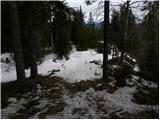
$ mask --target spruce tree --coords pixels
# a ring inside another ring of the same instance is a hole
[[[85,36],[86,39],[85,39],[87,42],[87,48],[92,49],[97,49],[98,47],[98,42],[100,38],[98,38],[99,36],[98,31],[95,27],[94,18],[93,20],[92,12],[90,12],[89,15],[88,23],[84,26]]]
[[[92,14],[92,12],[89,13],[89,17],[88,24],[92,27],[94,27],[94,20]]]
[[[81,6],[80,9],[75,12],[74,15],[74,20],[72,30],[73,31],[72,34],[72,39],[74,44],[76,45],[78,51],[79,50],[86,50],[87,48],[87,42],[85,37],[84,28],[84,17]]]
[[[129,6],[129,2],[131,1],[127,0],[126,5],[124,9],[124,13],[122,17],[122,22],[124,23],[123,26],[124,24],[124,29],[122,35],[123,36],[122,39],[122,43],[121,56],[121,61],[123,61],[125,52],[125,46],[126,48],[125,44],[127,39],[128,28],[127,30],[128,26],[128,18]]]
[[[53,21],[54,22],[55,36],[55,43],[54,41],[55,47],[55,51],[58,55],[60,59],[61,58],[64,56],[68,56],[66,55],[70,52],[71,48],[71,37],[70,30],[71,32],[69,25],[69,21],[68,14],[66,10],[67,7],[66,6],[64,3],[65,2],[61,2],[57,1],[56,3],[55,1],[55,11],[54,9],[55,15]]]
[[[158,51],[159,45],[159,26],[159,11],[158,9],[159,5],[158,1],[153,1],[155,2],[148,2],[147,6],[149,10],[149,12],[145,18],[144,21],[145,28],[144,31],[144,37],[146,46],[142,57],[143,57],[141,64],[143,70],[149,72],[151,74],[152,78],[152,80],[157,81],[158,81],[159,71],[159,66],[158,68],[159,62],[159,49]]]

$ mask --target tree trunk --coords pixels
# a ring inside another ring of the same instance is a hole
[[[32,31],[33,37],[32,35],[31,42],[31,78],[36,78],[38,74],[37,65],[37,59],[36,46],[36,37],[35,33],[36,35],[35,31]]]
[[[16,68],[17,80],[24,80],[25,78],[24,66],[23,53],[22,49],[21,36],[20,29],[19,18],[17,8],[17,3],[15,2],[10,2],[12,1],[8,2],[9,6],[10,17],[11,21],[10,19],[11,24],[11,28],[13,36],[14,44],[14,53],[16,65]]]
[[[51,46],[52,52],[54,50],[53,37],[53,33],[51,31]]]
[[[125,46],[127,38],[127,34],[128,22],[128,16],[129,8],[129,4],[130,0],[127,0],[126,6],[127,5],[125,9],[125,19],[124,24],[125,22],[124,27],[124,36],[122,45],[121,58],[121,64],[123,62],[125,50]]]
[[[37,40],[36,30],[37,28],[37,24],[35,20],[34,21],[34,16],[32,8],[34,3],[32,2],[27,3],[29,4],[28,12],[29,14],[29,18],[30,32],[30,38],[31,36],[30,40],[31,54],[30,52],[31,62],[31,78],[36,78],[38,74],[37,65],[37,53],[36,49],[37,51],[37,47],[36,43],[37,44],[36,40]]]
[[[103,57],[103,78],[107,78],[108,76],[108,44],[107,35],[109,23],[109,1],[104,1],[104,26],[103,37],[104,43],[103,48],[104,46]]]

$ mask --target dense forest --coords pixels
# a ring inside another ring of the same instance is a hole
[[[94,1],[86,0],[83,4],[90,6],[97,3],[96,10],[97,14],[90,12],[86,21],[85,12],[80,5],[78,8],[70,7],[66,1],[21,1],[17,2],[13,1],[1,1],[1,76],[1,112],[2,118],[50,118],[54,119],[59,118],[64,118],[68,119],[75,118],[98,118],[102,119],[107,118],[158,118],[159,102],[159,1],[137,1],[127,0],[115,5],[112,4],[113,1]],[[135,15],[135,9],[139,9],[140,13],[145,13],[144,17]],[[99,23],[94,18],[100,14],[103,18]]]

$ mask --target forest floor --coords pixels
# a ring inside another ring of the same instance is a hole
[[[101,119],[112,118],[158,118],[159,104],[159,88],[157,83],[145,80],[144,78],[137,74],[138,69],[136,65],[131,67],[129,61],[125,61],[122,66],[129,66],[131,71],[128,75],[128,70],[123,73],[114,71],[119,69],[118,63],[118,59],[110,59],[110,74],[108,79],[100,79],[102,70],[101,54],[98,54],[93,51],[80,52],[74,51],[70,56],[69,60],[53,60],[53,55],[50,55],[44,58],[44,62],[37,67],[40,68],[40,72],[45,74],[39,76],[35,79],[29,79],[22,81],[13,81],[13,78],[15,78],[14,69],[14,63],[12,60],[6,68],[7,63],[1,63],[2,74],[1,95],[1,118],[50,118],[54,119],[59,118],[59,119],[86,118],[90,119],[95,118],[103,118]],[[3,54],[0,61],[3,61]],[[51,73],[47,71],[52,70]],[[41,70],[43,67],[43,71]]]

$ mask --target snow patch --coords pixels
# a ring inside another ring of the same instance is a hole
[[[17,102],[17,98],[10,97],[8,100],[8,102],[13,103]]]
[[[18,110],[23,109],[25,109],[21,102],[22,101],[18,101],[20,102],[14,103],[9,104],[9,106],[1,110],[1,114],[3,119],[6,119],[12,117],[14,113],[15,114]]]
[[[133,69],[135,72],[139,72],[140,70],[139,66],[136,64]]]
[[[49,119],[52,118],[61,119],[65,118],[66,119],[83,119],[85,118],[90,119],[94,118],[100,119],[100,118],[105,116],[109,116],[109,114],[115,111],[123,112],[125,111],[133,113],[144,110],[149,107],[146,105],[139,105],[131,101],[133,97],[132,95],[136,90],[136,88],[132,87],[134,88],[129,87],[125,86],[127,87],[120,88],[115,92],[113,94],[109,93],[105,90],[101,91],[96,91],[92,88],[90,88],[84,92],[77,92],[77,93],[72,95],[68,94],[63,95],[63,99],[64,101],[67,105],[64,109],[64,110],[54,115],[49,115],[45,118]],[[158,106],[153,106],[156,107]]]
[[[63,78],[68,82],[78,82],[82,80],[86,80],[91,79],[89,80],[100,78],[102,77],[102,69],[101,67],[103,59],[103,55],[98,53],[97,52],[93,50],[83,51],[76,51],[76,49],[73,49],[70,54],[69,56],[69,60],[64,59],[60,60],[56,60],[56,62],[55,62],[52,60],[56,58],[56,55],[54,54],[50,54],[45,56],[43,60],[42,64],[38,65],[38,74],[45,76],[50,74],[48,71],[55,69],[60,71],[53,74],[52,76],[58,76]],[[1,82],[6,82],[13,81],[17,79],[16,74],[15,63],[13,62],[12,66],[8,65],[9,67],[5,66],[5,63],[1,63],[2,75]],[[29,77],[30,75],[30,69],[26,69],[25,71],[26,77]],[[92,60],[99,61],[100,65],[92,64],[91,65],[90,61],[94,61]],[[9,56],[9,54],[8,52],[7,54],[1,55],[1,58],[6,58],[4,57]],[[113,58],[111,57],[113,56],[109,55],[109,59]]]

